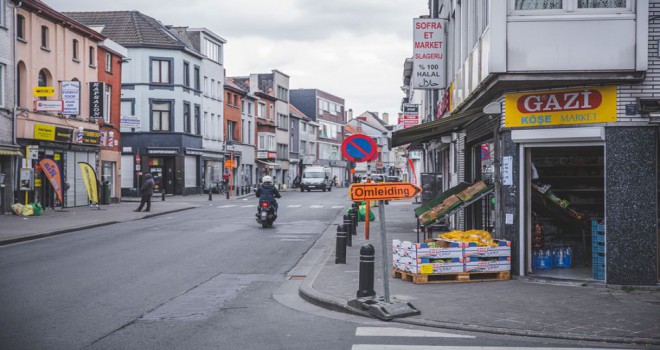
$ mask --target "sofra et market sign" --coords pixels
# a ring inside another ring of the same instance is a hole
[[[617,98],[616,86],[606,86],[575,89],[545,91],[509,94],[505,95],[505,127],[540,127],[549,125],[586,124],[616,122],[617,118],[617,112],[616,108]]]

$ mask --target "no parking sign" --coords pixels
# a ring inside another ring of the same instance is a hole
[[[361,134],[356,134],[350,136],[343,141],[341,148],[343,156],[348,160],[354,162],[365,162],[374,160],[376,157],[378,152],[377,145],[373,139],[369,136]]]

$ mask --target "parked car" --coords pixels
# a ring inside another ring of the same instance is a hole
[[[371,177],[372,182],[385,182],[385,175],[381,174],[372,174]],[[362,184],[363,183],[366,183],[367,177],[365,174],[361,179]]]
[[[323,192],[332,190],[332,182],[330,178],[331,173],[329,168],[320,166],[309,166],[304,169],[301,180],[300,187],[301,192],[308,191],[308,192],[312,189],[318,189],[323,191]]]
[[[401,177],[397,176],[386,176],[386,181],[389,182],[402,182],[402,181]]]

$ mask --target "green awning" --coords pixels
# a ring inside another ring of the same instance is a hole
[[[485,116],[480,109],[473,109],[447,117],[408,128],[396,131],[392,133],[392,148],[414,142],[422,142],[437,138],[459,130],[463,128],[481,116]]]
[[[6,147],[0,147],[0,156],[20,156],[22,157],[23,155],[21,151],[17,149],[14,149]]]

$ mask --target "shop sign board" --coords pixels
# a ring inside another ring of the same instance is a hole
[[[421,188],[411,183],[395,182],[393,183],[384,182],[380,183],[369,183],[351,184],[349,192],[352,201],[385,200],[393,200],[412,199],[422,192]]]
[[[28,145],[27,148],[27,159],[30,160],[37,160],[39,157],[38,152],[39,154],[39,146],[37,145]]]
[[[82,134],[82,142],[83,144],[96,145],[100,145],[100,140],[101,134],[99,130],[87,129],[83,129]]]
[[[63,102],[63,109],[62,114],[69,115],[80,115],[80,81],[63,81],[61,87],[61,95]]]
[[[33,88],[33,95],[36,97],[54,97],[55,95],[55,91],[54,87],[50,86],[38,86]]]
[[[414,18],[413,23],[414,42],[413,49],[413,71],[411,79],[411,85],[412,89],[446,89],[446,47],[445,43],[446,39],[445,29],[446,23],[446,19],[428,18]]]
[[[236,168],[237,166],[237,165],[236,161],[231,159],[226,159],[224,163],[225,168]]]
[[[607,86],[603,87],[591,87],[574,89],[528,92],[505,95],[505,127],[541,127],[551,125],[589,124],[598,123],[617,122],[617,94],[616,86]]]
[[[399,124],[403,125],[403,129],[418,125],[419,125],[419,105],[415,104],[403,104],[403,115],[399,120]]]
[[[90,82],[89,85],[90,110],[89,112],[90,120],[94,121],[98,119],[102,119],[104,116],[104,82]]]
[[[36,100],[38,101],[34,101],[34,108],[36,111],[45,112],[62,112],[63,108],[63,101],[59,100]]]
[[[33,190],[34,186],[33,182],[34,178],[34,169],[30,168],[21,168],[20,170],[19,183],[19,190],[22,191],[28,191]]]
[[[141,121],[140,117],[134,116],[121,116],[120,119],[120,127],[125,128],[140,128],[141,126]]]
[[[53,141],[70,143],[73,135],[73,129],[65,128],[61,127],[57,127],[53,125],[39,124],[34,124],[33,138],[39,140]]]
[[[148,149],[148,152],[146,152],[150,155],[178,155],[179,153],[178,147],[177,149]]]

